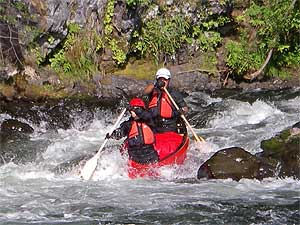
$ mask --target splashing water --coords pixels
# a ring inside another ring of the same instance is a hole
[[[61,129],[54,131],[46,129],[43,123],[35,129],[35,133],[30,137],[32,141],[48,141],[38,160],[30,163],[20,164],[8,163],[0,167],[0,224],[295,224],[299,223],[300,182],[289,178],[283,179],[270,178],[262,181],[243,179],[239,182],[231,180],[196,180],[197,171],[201,164],[211,157],[215,152],[222,148],[233,146],[243,147],[253,153],[260,151],[260,142],[272,136],[283,129],[299,121],[299,108],[300,100],[298,96],[290,98],[279,98],[274,100],[259,98],[251,103],[233,98],[214,98],[202,93],[192,93],[187,100],[193,102],[193,110],[196,114],[200,114],[202,109],[216,103],[223,106],[210,113],[206,127],[194,127],[195,131],[208,142],[199,144],[191,139],[190,148],[184,165],[161,168],[162,177],[156,180],[146,179],[129,180],[126,173],[127,165],[126,157],[121,155],[119,151],[119,146],[122,141],[110,140],[99,160],[98,167],[91,181],[82,181],[76,173],[76,169],[59,175],[52,172],[53,168],[59,164],[82,155],[94,155],[104,140],[104,136],[109,130],[115,117],[114,113],[108,110],[98,111],[93,120],[83,126],[84,122],[79,114],[71,128],[65,130]],[[9,115],[1,114],[0,119],[10,118]],[[201,100],[201,107],[197,103]]]

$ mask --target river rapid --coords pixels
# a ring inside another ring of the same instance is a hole
[[[71,129],[47,129],[47,120],[38,125],[30,124],[35,130],[28,142],[15,146],[23,151],[29,151],[34,147],[39,149],[38,157],[32,162],[17,164],[9,162],[0,167],[0,224],[139,224],[295,224],[300,224],[300,181],[289,178],[281,179],[271,178],[260,181],[256,180],[243,179],[238,182],[231,180],[196,180],[198,167],[214,153],[220,149],[234,146],[241,147],[254,154],[261,151],[260,142],[271,137],[300,120],[300,89],[276,91],[226,91],[209,94],[202,92],[191,93],[185,98],[190,108],[189,120],[198,135],[206,139],[207,144],[200,145],[192,141],[185,165],[161,169],[162,177],[156,180],[146,179],[129,180],[126,173],[126,158],[120,155],[118,148],[121,141],[109,140],[92,180],[84,181],[79,178],[76,169],[60,175],[52,172],[56,166],[78,156],[87,154],[94,155],[103,142],[105,135],[110,129],[119,112],[115,110],[98,108],[91,119],[85,112],[74,112]],[[7,114],[0,114],[0,122],[13,116]]]

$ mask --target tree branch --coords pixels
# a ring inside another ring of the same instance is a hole
[[[21,65],[23,66],[23,64],[19,57],[18,56],[18,55],[14,47],[14,45],[12,39],[13,38],[12,33],[11,27],[8,25],[10,39],[9,40],[11,45],[16,58],[20,64]]]
[[[269,62],[272,56],[273,52],[273,48],[269,50],[268,55],[264,63],[261,67],[260,69],[253,73],[249,75],[244,76],[244,78],[249,80],[251,81],[255,78],[260,75]]]

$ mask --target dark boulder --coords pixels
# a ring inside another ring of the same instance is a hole
[[[46,141],[36,140],[31,140],[30,135],[35,131],[32,127],[26,123],[13,119],[7,119],[1,124],[0,131],[0,165],[11,162],[18,164],[23,164],[29,162],[36,162],[39,158],[39,152],[43,152],[46,148],[49,143],[45,140]]]
[[[11,138],[18,137],[30,134],[34,132],[34,129],[29,125],[20,121],[13,119],[6,119],[1,125],[0,133],[2,138]]]
[[[265,163],[257,157],[253,155],[241,148],[235,147],[230,147],[232,148],[223,149],[215,153],[211,158],[201,165],[198,171],[197,176],[198,179],[204,178],[211,179],[225,179],[230,178],[238,181],[243,178],[256,179],[260,180],[264,178],[274,176],[275,168]]]
[[[267,140],[263,140],[261,143],[261,148],[263,151],[255,155],[253,155],[241,148],[235,147],[224,149],[217,152],[208,160],[200,166],[197,176],[198,179],[204,178],[211,179],[223,179],[230,178],[238,181],[243,178],[254,179],[261,179],[269,177],[279,177],[283,178],[288,177],[292,177],[296,179],[300,179],[300,121],[289,128],[284,130],[274,137]]]

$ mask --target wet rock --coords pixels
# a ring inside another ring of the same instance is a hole
[[[35,131],[31,126],[27,124],[14,119],[7,119],[1,124],[0,131],[0,165],[10,162],[21,163],[27,162],[31,160],[35,160],[36,158],[37,149],[31,148],[28,150],[23,148],[30,142],[29,135]]]
[[[31,139],[27,137],[28,138],[19,138],[11,139],[4,141],[3,138],[0,142],[0,165],[7,163],[12,162],[16,164],[23,164],[31,162],[37,162],[37,163],[42,159],[41,157],[41,153],[45,151],[49,143],[49,141],[43,140],[31,140]]]
[[[11,137],[23,135],[28,134],[30,134],[34,132],[34,130],[31,126],[27,124],[14,119],[7,119],[1,124],[1,128],[0,131],[2,136],[6,136]]]
[[[275,168],[259,159],[259,158],[253,155],[241,148],[235,147],[223,149],[215,153],[211,158],[201,165],[198,171],[197,176],[198,179],[204,178],[211,179],[225,179],[230,178],[237,181],[243,178],[256,179],[260,180],[264,178],[274,176]]]
[[[118,76],[114,75],[106,79],[105,83],[99,91],[98,95],[102,97],[125,98],[124,97],[129,100],[132,96],[140,95],[145,87],[147,83],[145,80],[139,80],[128,77],[122,76]]]
[[[259,155],[267,162],[271,164],[276,165],[278,170],[277,172],[279,177],[292,177],[300,179],[300,130],[299,125],[300,127],[300,122],[294,124],[291,128],[284,130],[274,137],[267,140],[261,141],[261,147],[264,151]]]
[[[261,147],[264,151],[254,155],[253,155],[241,148],[234,147],[221,150],[216,153],[199,168],[197,176],[198,179],[204,178],[211,179],[223,179],[230,178],[235,180],[239,180],[243,178],[256,179],[261,179],[269,177],[279,177],[283,178],[288,177],[292,177],[296,179],[300,179],[300,122],[296,122],[291,128],[284,130],[274,137],[267,140],[263,140],[261,143]]]

